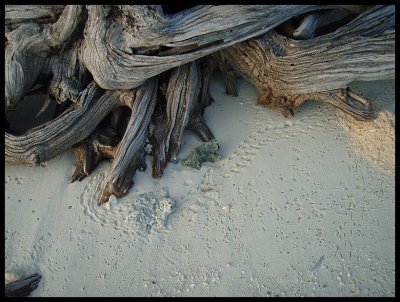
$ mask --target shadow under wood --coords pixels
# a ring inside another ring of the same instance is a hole
[[[73,147],[73,149],[75,156],[75,170],[69,182],[80,181],[91,173],[98,165],[101,161],[114,159],[118,146],[126,131],[130,116],[131,116],[131,109],[126,106],[122,106],[116,108],[111,112],[100,122],[91,135]]]
[[[320,101],[316,100],[308,99],[310,100],[306,100],[298,110],[300,110],[294,113],[294,119],[302,119],[314,114],[318,111],[320,111],[326,108],[333,108],[327,104]]]
[[[33,128],[43,124],[53,119],[56,109],[56,102],[50,102],[49,106],[37,117],[35,118],[36,114],[41,110],[45,103],[47,96],[46,94],[39,94],[37,95],[31,95],[25,96],[21,102],[17,106],[14,110],[7,113],[5,117],[6,121],[6,130],[15,134],[20,135]]]
[[[363,10],[367,10],[369,7],[360,5],[360,11],[355,12],[350,10],[345,10],[342,8],[317,10],[317,11],[296,16],[284,22],[276,27],[275,29],[278,34],[297,40],[301,40],[310,39],[331,33],[355,19]],[[306,21],[309,16],[315,15],[314,19]]]

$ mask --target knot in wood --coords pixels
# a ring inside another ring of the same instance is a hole
[[[127,106],[130,107],[132,107],[134,103],[136,96],[136,92],[130,91],[131,92],[124,93],[121,97],[122,103]]]

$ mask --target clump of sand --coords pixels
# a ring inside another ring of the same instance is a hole
[[[339,123],[346,131],[350,137],[355,151],[363,156],[379,169],[390,173],[395,171],[395,113],[386,110],[382,110],[377,113],[376,119],[369,121],[359,121],[347,114],[337,110],[337,114],[339,118]]]
[[[153,228],[160,229],[164,229],[167,225],[167,221],[170,215],[173,211],[175,207],[176,202],[168,197],[169,193],[159,192],[148,192],[142,194],[138,196],[133,206],[136,213],[136,221],[138,226],[141,231],[145,231],[149,232]]]

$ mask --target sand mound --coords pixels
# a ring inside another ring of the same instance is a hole
[[[383,110],[378,112],[375,120],[366,122],[356,120],[352,117],[338,110],[339,123],[350,137],[355,151],[363,156],[371,162],[376,167],[382,170],[390,173],[395,171],[395,114],[387,110]]]

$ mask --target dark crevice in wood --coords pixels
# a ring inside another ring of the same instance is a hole
[[[317,37],[331,33],[344,26],[356,18],[358,16],[355,14],[350,14],[338,20],[328,24],[324,26],[318,27],[317,28],[315,33],[315,37]]]
[[[126,130],[127,123],[126,119],[129,120],[130,110],[127,106],[121,106],[116,108],[103,119],[96,128],[91,135],[73,147],[73,151],[75,156],[75,170],[70,179],[71,183],[77,180],[81,181],[93,171],[102,160],[114,158],[118,146]]]
[[[299,29],[299,27],[304,20],[311,15],[317,16],[318,20],[312,34],[308,38],[313,38],[331,33],[355,19],[363,10],[356,10],[353,8],[344,9],[342,8],[337,8],[335,9],[323,9],[314,11],[310,13],[305,13],[298,16],[293,17],[277,26],[275,29],[278,34],[294,39],[304,39],[302,38],[297,38],[295,34],[296,29]],[[367,10],[370,6],[365,6],[363,9]]]
[[[167,4],[161,5],[162,8],[164,13],[167,14],[173,14],[178,13],[185,10],[195,7],[195,5],[189,4],[182,4],[184,3],[179,4],[175,3],[177,4]]]
[[[45,94],[32,94],[30,95],[26,95],[18,105],[11,111],[6,112],[5,117],[8,127],[5,129],[16,135],[21,135],[31,129],[46,123],[53,119],[56,110],[56,106],[55,102],[50,102],[46,109],[38,116],[36,116],[49,98],[49,96]]]

